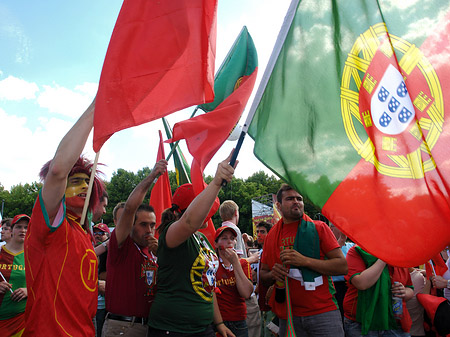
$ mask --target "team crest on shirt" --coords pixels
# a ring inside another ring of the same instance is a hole
[[[371,27],[358,37],[350,51],[343,72],[341,83],[341,108],[344,126],[348,137],[352,145],[361,157],[372,164],[380,174],[393,177],[413,179],[423,178],[425,173],[437,168],[430,152],[436,144],[443,129],[444,113],[444,104],[441,86],[435,70],[419,48],[405,40],[387,32],[385,24],[379,23]]]
[[[212,300],[212,294],[216,285],[216,272],[219,265],[219,261],[214,251],[210,249],[206,242],[203,241],[206,240],[202,237],[198,240],[200,240],[200,248],[199,253],[193,264],[191,268],[190,277],[192,285],[194,290],[200,297],[206,301],[211,302]]]
[[[158,267],[156,263],[148,259],[145,259],[145,262],[141,264],[141,270],[140,277],[145,279],[147,286],[147,290],[145,294],[143,295],[148,296],[150,296],[151,295],[153,290],[156,283],[157,267]]]
[[[86,249],[85,253],[81,259],[80,268],[80,274],[82,282],[84,286],[89,292],[93,292],[97,290],[98,276],[98,263],[97,256],[94,251],[95,250],[90,249]]]

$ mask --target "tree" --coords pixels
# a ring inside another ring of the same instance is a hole
[[[5,195],[4,213],[4,217],[12,217],[18,214],[26,214],[31,215],[32,210],[35,202],[38,196],[39,191],[42,187],[42,183],[34,182],[31,184],[26,183],[25,185],[20,184],[12,187],[9,195],[2,193],[2,199]]]

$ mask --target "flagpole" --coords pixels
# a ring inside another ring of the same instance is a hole
[[[269,79],[288,33],[292,22],[295,16],[296,10],[300,0],[292,0],[289,8],[278,36],[273,50],[259,86],[254,98],[245,122],[243,126],[241,134],[229,164],[234,167],[239,152],[246,134],[255,114],[257,108],[263,95]],[[224,179],[222,183],[223,188],[228,184]]]
[[[179,140],[174,143],[172,148],[171,149],[171,150],[167,156],[166,158],[167,162],[171,157],[175,151],[180,141]],[[197,106],[193,112],[190,118],[189,119],[194,117],[196,113],[199,108],[199,106]]]
[[[7,281],[1,272],[0,273],[0,274],[2,278],[4,281],[4,282],[9,283]],[[11,288],[10,287],[9,289],[12,294],[13,292]]]
[[[88,190],[86,196],[84,205],[80,222],[80,225],[83,225],[85,220],[89,204],[90,197],[92,192],[93,185],[98,162],[100,151],[97,151],[93,166],[91,170],[91,176],[89,181]]]

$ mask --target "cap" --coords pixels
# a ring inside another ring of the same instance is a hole
[[[95,225],[94,224],[93,229],[98,229],[104,232],[108,232],[106,233],[110,234],[110,231],[107,225],[103,223],[100,223]]]
[[[27,218],[28,222],[30,221],[30,217],[28,215],[24,214],[20,214],[15,216],[14,217],[11,223],[11,226],[15,225],[16,223],[25,218],[26,220]]]
[[[217,240],[224,231],[227,230],[231,231],[234,235],[236,238],[237,236],[237,232],[232,227],[226,226],[221,226],[216,230],[214,240],[217,241]]]
[[[181,211],[182,211],[188,208],[189,204],[194,200],[195,196],[195,195],[192,184],[188,183],[189,184],[184,184],[177,188],[172,198],[172,204],[174,204],[178,206]]]

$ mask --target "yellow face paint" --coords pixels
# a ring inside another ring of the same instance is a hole
[[[89,177],[87,174],[83,173],[76,173],[74,174],[68,178],[68,181],[65,193],[66,199],[77,196],[81,197],[83,193],[85,197],[89,183]]]

